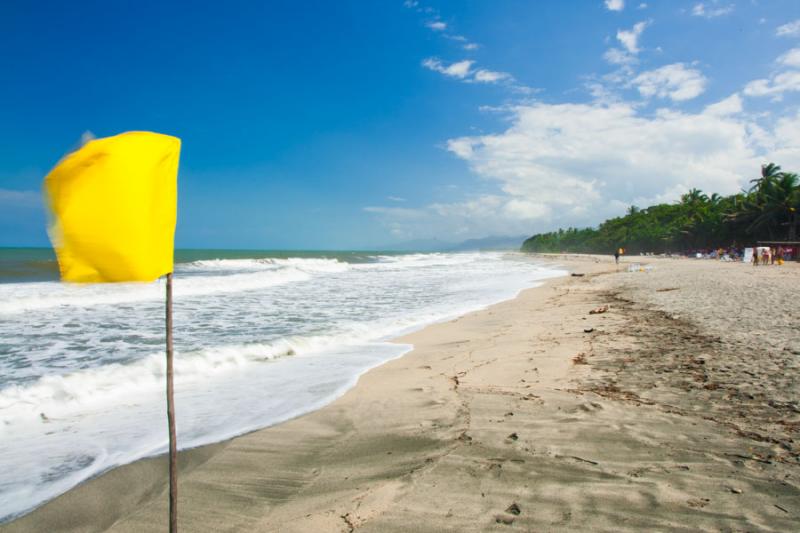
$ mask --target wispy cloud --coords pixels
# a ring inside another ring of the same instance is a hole
[[[622,11],[625,6],[625,0],[605,0],[605,5],[608,10],[613,11]]]
[[[793,48],[782,55],[776,60],[780,64],[791,67],[796,67],[800,68],[800,48]]]
[[[704,110],[704,114],[723,117],[733,115],[742,112],[743,106],[741,97],[736,93],[716,103],[708,105]]]
[[[488,70],[486,69],[480,69],[474,72],[474,81],[478,82],[489,83],[494,83],[503,80],[507,80],[511,79],[511,75],[507,73]]]
[[[630,30],[618,30],[616,37],[617,39],[630,54],[638,54],[640,50],[639,45],[639,39],[648,24],[646,21],[636,23]]]
[[[518,94],[530,95],[538,90],[517,82],[512,74],[483,67],[474,69],[475,60],[468,59],[447,63],[436,57],[430,57],[422,60],[422,66],[428,69],[448,77],[460,80],[466,83],[489,84],[498,84]],[[427,13],[429,18],[425,25],[429,28],[448,40],[460,43],[461,48],[466,51],[473,51],[481,48],[479,44],[471,41],[468,37],[452,31],[451,27],[441,20],[441,16],[438,10],[421,7],[417,1],[410,5],[407,1],[406,6],[413,8],[420,13]]]
[[[749,82],[745,87],[743,93],[748,96],[757,97],[772,96],[773,100],[780,100],[785,92],[796,92],[800,91],[800,71],[796,71],[792,70],[778,73],[767,79],[759,79]]]
[[[434,31],[443,31],[447,29],[447,24],[441,21],[436,20],[438,21],[430,21],[426,23],[426,26],[430,29]]]
[[[388,195],[387,200],[394,202],[406,202],[406,199],[401,197],[393,196],[389,196]]]
[[[800,19],[779,26],[776,30],[776,35],[786,37],[796,36],[800,35]]]
[[[468,83],[486,83],[491,84],[501,82],[513,82],[515,78],[510,74],[505,72],[495,71],[483,68],[477,69],[472,68],[475,63],[473,60],[463,60],[448,64],[443,63],[440,59],[433,57],[425,59],[422,63],[424,67],[449,77],[458,79]]]
[[[743,94],[750,97],[770,97],[774,101],[781,101],[785,92],[800,92],[800,71],[794,69],[800,68],[800,48],[793,48],[779,56],[774,62],[786,69],[774,72],[767,78],[755,79],[750,82],[744,87]],[[797,24],[800,29],[800,20],[798,20]]]
[[[413,219],[421,217],[421,213],[418,209],[410,208],[377,206],[368,206],[363,209],[367,212],[381,214],[403,219]]]
[[[629,30],[617,30],[616,38],[623,48],[611,48],[606,51],[603,57],[607,62],[617,65],[627,65],[637,62],[636,57],[640,51],[639,43],[639,39],[650,22],[643,21],[637,23]]]
[[[609,48],[604,54],[604,59],[608,62],[615,65],[628,65],[636,62],[636,57],[618,48]]]
[[[642,96],[649,97],[669,98],[674,101],[683,101],[695,98],[704,92],[707,80],[699,70],[690,68],[682,63],[676,63],[641,73],[632,80],[631,84],[636,87]]]
[[[471,67],[475,62],[471,60],[463,60],[446,65],[437,58],[427,58],[421,63],[424,67],[447,76],[462,79],[466,78],[471,72]]]
[[[38,207],[42,205],[42,195],[40,191],[24,190],[18,190],[4,189],[0,188],[0,206],[11,207],[23,207],[25,208]]]
[[[735,4],[720,5],[719,0],[713,0],[710,2],[702,2],[695,4],[691,10],[691,15],[693,16],[702,17],[710,19],[730,14],[735,8]]]

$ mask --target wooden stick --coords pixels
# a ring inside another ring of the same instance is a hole
[[[173,331],[172,308],[172,273],[168,273],[167,277],[166,292],[166,382],[167,410],[169,437],[169,533],[177,533],[177,456],[174,401],[173,372]]]

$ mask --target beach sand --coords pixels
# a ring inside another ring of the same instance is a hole
[[[413,352],[364,374],[357,386],[329,406],[288,422],[222,443],[180,453],[179,523],[183,531],[279,531],[284,532],[375,531],[797,531],[800,527],[800,344],[800,269],[797,264],[761,268],[710,261],[651,259],[651,272],[627,272],[625,263],[618,270],[609,257],[561,256],[549,258],[584,276],[560,278],[523,292],[518,298],[398,339],[415,345]],[[140,461],[91,480],[5,527],[1,531],[164,531],[167,523],[166,464],[164,457]],[[607,313],[589,314],[592,309],[609,305]]]

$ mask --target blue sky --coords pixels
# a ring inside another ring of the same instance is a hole
[[[725,194],[739,190],[767,159],[800,171],[800,2],[793,0],[623,1],[329,1],[172,3],[164,2],[3,2],[0,6],[0,125],[0,245],[47,245],[39,190],[42,178],[63,154],[77,146],[84,131],[101,137],[131,130],[152,130],[183,138],[177,244],[181,247],[271,248],[361,248],[417,239],[461,240],[490,235],[521,235],[568,225],[592,225],[631,206],[674,200],[691,186]]]

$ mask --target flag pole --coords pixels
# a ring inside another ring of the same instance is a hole
[[[172,273],[168,273],[166,285],[166,380],[167,412],[169,437],[169,533],[177,533],[177,456],[174,401],[173,372],[173,331],[172,308]]]

